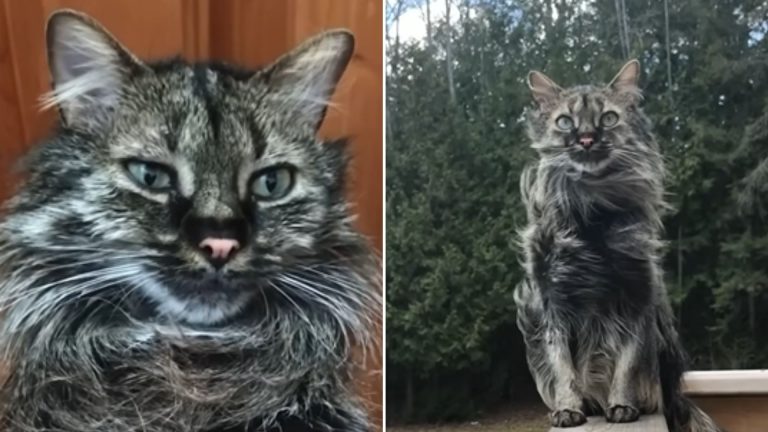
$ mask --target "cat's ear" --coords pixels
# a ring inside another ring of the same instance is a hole
[[[53,90],[46,95],[43,101],[43,108],[58,106],[64,122],[70,126],[93,123],[110,112],[118,102],[122,82],[132,72],[138,69],[146,69],[145,65],[126,49],[105,29],[98,23],[86,15],[70,10],[56,11],[49,19],[46,28],[46,36],[49,66],[52,79]]]
[[[610,83],[609,87],[617,91],[622,92],[637,93],[639,89],[638,85],[640,73],[640,63],[636,58],[626,63]]]
[[[320,126],[333,93],[352,55],[354,48],[354,36],[346,30],[332,30],[320,34],[306,41],[290,52],[284,55],[267,68],[259,77],[265,79],[270,89],[269,94],[271,99],[277,102],[279,106],[300,121],[316,129]]]
[[[531,71],[528,75],[528,85],[532,93],[532,95],[535,101],[540,104],[544,104],[553,100],[557,97],[562,90],[562,88],[546,75],[538,71]]]

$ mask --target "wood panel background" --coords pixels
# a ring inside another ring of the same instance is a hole
[[[87,13],[99,21],[140,58],[151,59],[180,54],[189,60],[216,59],[251,67],[266,64],[304,39],[322,30],[338,27],[349,28],[356,36],[355,54],[334,96],[334,109],[330,109],[321,130],[322,137],[351,137],[354,160],[351,175],[351,201],[356,204],[361,231],[369,237],[380,253],[382,245],[383,133],[382,50],[382,22],[383,4],[380,0],[0,0],[0,200],[11,194],[15,179],[11,169],[16,160],[34,143],[49,133],[55,117],[55,112],[40,112],[38,98],[50,88],[45,54],[44,27],[47,17],[58,8],[73,8]],[[382,395],[381,353],[377,351],[375,356],[368,356],[359,387],[366,399],[374,419],[380,423]]]

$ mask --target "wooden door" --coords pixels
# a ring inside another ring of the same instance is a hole
[[[356,35],[356,48],[352,61],[339,86],[321,131],[322,137],[350,137],[354,159],[351,175],[351,198],[359,215],[359,229],[370,238],[380,254],[382,245],[383,140],[382,43],[382,0],[27,0],[0,0],[0,198],[4,199],[11,193],[14,179],[10,167],[35,142],[49,133],[56,113],[39,111],[39,96],[49,90],[49,78],[45,56],[44,31],[45,20],[57,8],[71,8],[85,12],[99,21],[133,52],[145,60],[180,54],[191,60],[212,58],[251,67],[266,64],[306,38],[322,30],[338,27],[349,28]],[[365,396],[374,419],[380,422],[382,394],[381,353],[367,358],[367,369],[361,373],[360,390]]]

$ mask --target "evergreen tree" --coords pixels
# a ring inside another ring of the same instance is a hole
[[[766,6],[764,2],[723,0],[597,0],[450,0],[457,10],[449,23],[431,13],[430,41],[404,41],[388,33],[387,116],[387,368],[389,414],[408,420],[454,418],[468,415],[504,399],[536,395],[528,380],[522,341],[516,330],[512,293],[521,276],[515,231],[524,225],[524,213],[519,201],[518,180],[522,167],[536,160],[524,131],[524,109],[531,101],[524,79],[530,69],[541,69],[564,85],[606,82],[629,56],[642,61],[646,113],[651,116],[667,162],[670,209],[665,221],[668,244],[665,265],[668,288],[694,368],[745,368],[765,366],[768,356],[768,300],[768,244],[766,192],[768,172],[768,59]],[[391,2],[389,31],[396,29],[395,4]],[[408,0],[400,8],[426,7],[423,1]]]

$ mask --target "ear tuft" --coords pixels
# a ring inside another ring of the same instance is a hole
[[[626,92],[637,93],[639,90],[638,85],[640,73],[640,63],[636,58],[626,63],[610,83],[609,86],[615,90],[622,92]]]
[[[320,34],[308,40],[290,52],[284,55],[266,69],[265,73],[259,76],[265,77],[270,89],[270,97],[291,114],[297,116],[299,120],[317,129],[322,121],[331,97],[352,55],[354,48],[354,37],[348,30],[332,30]]]
[[[533,96],[537,103],[542,104],[548,103],[556,98],[563,89],[551,79],[544,74],[538,71],[531,71],[528,75],[528,84]]]
[[[113,36],[98,23],[86,15],[70,10],[60,10],[51,15],[47,23],[46,32],[49,66],[53,82],[53,90],[43,97],[43,109],[59,106],[64,121],[69,125],[92,123],[99,119],[118,103],[121,83],[133,67],[144,67],[141,62],[120,45]]]

